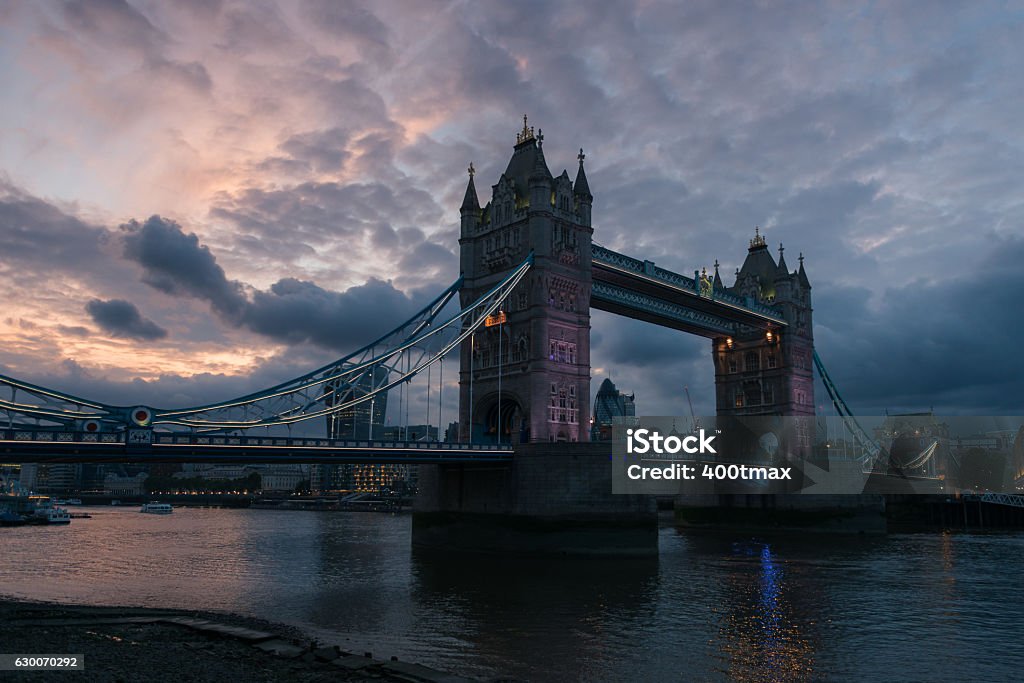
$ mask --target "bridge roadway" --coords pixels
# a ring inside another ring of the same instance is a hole
[[[213,463],[221,462],[268,463],[359,463],[368,464],[502,462],[511,461],[513,452],[510,445],[446,443],[254,436],[176,434],[134,430],[101,434],[53,430],[15,429],[0,430],[0,462],[77,463],[117,462],[128,463],[174,462]]]
[[[710,338],[733,335],[744,329],[783,329],[788,325],[779,311],[749,298],[744,298],[720,289],[713,290],[709,296],[701,294],[696,280],[658,267],[652,262],[633,258],[593,244],[592,253],[592,278],[591,307],[597,309]]]

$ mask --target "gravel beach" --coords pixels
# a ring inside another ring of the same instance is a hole
[[[457,683],[466,679],[405,662],[376,660],[363,653],[344,652],[327,644],[312,642],[295,628],[231,614],[155,609],[77,606],[0,600],[0,652],[8,654],[84,654],[84,672],[37,671],[3,672],[0,679],[20,681],[47,681],[76,678],[93,682],[170,681],[308,681]]]

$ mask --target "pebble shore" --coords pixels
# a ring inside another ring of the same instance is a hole
[[[368,653],[347,652],[336,647],[311,641],[295,628],[232,614],[174,610],[80,606],[0,600],[0,647],[5,654],[84,654],[85,672],[2,672],[3,679],[17,681],[47,681],[76,678],[98,683],[145,681],[262,681],[343,682],[467,683],[471,680],[410,663],[375,659]]]

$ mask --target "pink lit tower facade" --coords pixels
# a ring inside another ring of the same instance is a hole
[[[574,182],[565,171],[554,178],[545,161],[542,133],[528,126],[526,117],[505,171],[493,186],[490,202],[480,206],[472,168],[461,211],[460,260],[464,282],[459,296],[465,306],[493,287],[533,251],[534,266],[504,304],[495,324],[482,329],[462,345],[460,363],[460,436],[463,441],[515,443],[530,441],[589,441],[591,241],[591,195],[583,166],[584,156],[581,149]]]

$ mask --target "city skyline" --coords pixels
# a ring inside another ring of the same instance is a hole
[[[0,322],[0,372],[103,400],[173,406],[246,393],[322,364],[395,325],[457,277],[458,210],[471,160],[481,189],[498,181],[524,114],[543,132],[551,171],[573,170],[578,147],[586,151],[596,242],[686,274],[719,261],[728,286],[757,224],[772,245],[803,253],[814,292],[816,345],[856,412],[934,408],[940,412],[1013,413],[1022,360],[1007,351],[1021,325],[1014,294],[1023,288],[1021,212],[1012,181],[1024,163],[1024,147],[1016,125],[1019,15],[980,4],[924,13],[912,5],[868,9],[809,5],[784,11],[742,6],[481,6],[471,13],[454,3],[437,12],[399,4],[286,3],[255,8],[228,3],[168,4],[109,2],[12,5],[0,11],[0,84],[13,106],[0,109],[0,290],[8,307]],[[697,413],[714,414],[713,367],[704,340],[595,311],[592,332],[593,392],[609,374],[636,394],[642,414],[688,414],[682,387],[689,385]],[[444,422],[455,417],[454,372],[446,386]]]

